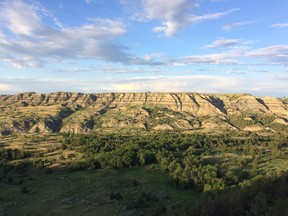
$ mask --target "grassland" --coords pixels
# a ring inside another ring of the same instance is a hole
[[[251,133],[226,133],[202,134],[196,132],[192,134],[183,134],[171,132],[132,134],[101,133],[76,135],[70,134],[23,134],[3,136],[0,141],[0,148],[2,155],[0,166],[0,215],[125,215],[181,215],[191,213],[187,207],[201,205],[209,197],[214,197],[226,191],[242,189],[256,181],[284,172],[288,170],[288,148],[287,137],[283,136],[268,137]],[[8,150],[17,150],[20,156],[14,154],[6,156]],[[245,211],[252,211],[250,205]],[[274,215],[281,215],[285,209],[279,213]]]
[[[55,170],[51,173],[46,174],[44,170],[31,172],[25,177],[25,184],[29,192],[27,193],[21,193],[22,185],[15,185],[15,183],[9,183],[1,182],[0,211],[6,215],[37,215],[122,215],[133,214],[137,209],[137,214],[141,214],[146,215],[158,212],[162,207],[171,208],[178,203],[189,200],[191,202],[199,199],[200,193],[187,190],[182,190],[172,185],[166,173],[161,173],[158,168],[148,166],[121,170],[116,170],[110,169],[82,171],[72,172],[68,170]],[[148,200],[143,202],[143,207],[129,209],[129,205],[142,196],[148,196]],[[121,194],[122,198],[118,200],[111,200],[111,193]]]

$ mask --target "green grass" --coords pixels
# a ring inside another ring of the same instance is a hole
[[[106,164],[102,163],[102,169],[95,170],[73,171],[68,168],[71,162],[87,159],[90,155],[109,158],[109,154],[98,152],[93,148],[96,144],[103,147],[99,150],[115,153],[117,157],[110,160],[122,159],[122,152],[119,156],[116,149],[126,149],[128,153],[133,150],[137,153],[143,148],[155,151],[170,152],[174,161],[184,161],[185,152],[192,151],[194,156],[204,158],[203,166],[210,165],[219,167],[220,176],[224,176],[226,172],[231,171],[242,180],[253,178],[258,175],[264,176],[271,171],[287,170],[288,162],[287,138],[281,136],[273,137],[250,135],[241,132],[225,134],[218,132],[218,135],[204,136],[183,134],[183,136],[176,133],[160,133],[155,135],[138,133],[128,135],[120,134],[104,134],[64,136],[60,134],[54,135],[32,134],[13,135],[2,137],[1,143],[6,143],[2,148],[17,148],[24,151],[29,151],[32,155],[22,160],[33,161],[37,159],[47,160],[46,166],[55,169],[51,174],[47,174],[44,169],[37,170],[31,167],[24,174],[18,173],[14,170],[7,173],[4,168],[0,167],[0,215],[116,215],[157,215],[165,207],[169,215],[174,215],[176,206],[180,207],[182,203],[197,204],[203,194],[193,189],[185,190],[172,184],[168,173],[161,172],[159,167],[166,169],[162,163],[138,167],[139,163],[132,163],[125,169],[106,169]],[[121,194],[123,199],[111,199],[111,194]],[[28,188],[29,193],[20,193],[23,186]],[[11,164],[16,164],[23,159],[7,161]],[[67,144],[67,148],[61,148],[62,141]],[[68,159],[68,154],[75,154],[75,157]],[[171,175],[175,174],[173,168],[169,171]],[[23,185],[18,183],[24,178]],[[66,156],[61,160],[60,155]],[[54,163],[48,163],[54,159]],[[110,150],[105,147],[111,146]]]
[[[199,199],[200,194],[191,190],[183,190],[171,185],[167,174],[161,172],[159,169],[147,166],[122,170],[106,169],[87,171],[72,172],[68,170],[57,170],[50,174],[44,174],[44,172],[36,171],[28,175],[33,180],[27,178],[24,182],[30,192],[26,194],[22,194],[20,185],[9,184],[0,180],[1,199],[0,204],[0,211],[6,215],[50,215],[48,214],[58,215],[121,215],[128,211],[126,208],[127,204],[134,201],[144,192],[150,193],[159,200],[148,204],[148,208],[143,209],[141,208],[136,210],[146,213],[159,206],[171,207],[176,204],[184,200],[195,201]],[[110,200],[109,196],[111,192],[122,193],[123,199],[118,201]]]

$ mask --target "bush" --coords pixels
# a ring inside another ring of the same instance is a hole
[[[24,179],[22,178],[18,180],[17,183],[18,185],[22,185],[24,183]]]
[[[22,194],[26,194],[30,192],[29,191],[27,187],[28,186],[23,185],[21,188],[21,192]]]
[[[34,160],[32,164],[35,168],[40,169],[44,168],[45,166],[44,161],[41,159],[37,159],[39,160]]]
[[[46,170],[45,168],[45,174],[49,174],[53,173],[53,170],[51,168],[47,168]]]
[[[118,192],[118,193],[111,192],[109,196],[110,200],[122,200],[123,198],[122,194]]]
[[[77,161],[73,162],[70,166],[71,169],[77,171],[84,170],[88,168],[89,166],[89,164],[84,161]]]
[[[66,144],[62,143],[60,147],[61,150],[66,150],[68,148]]]
[[[67,155],[67,158],[70,159],[76,157],[76,155],[72,153],[71,153]]]
[[[1,160],[5,160],[3,159],[10,160],[16,160],[25,158],[30,156],[30,153],[22,151],[21,151],[18,149],[6,149],[2,148],[4,149],[0,149],[0,156]]]
[[[43,152],[36,152],[36,154],[35,152],[33,156],[37,158],[42,157],[44,156]]]
[[[150,204],[155,202],[158,201],[157,197],[155,197],[152,193],[143,191],[136,199],[131,201],[127,204],[126,208],[130,210],[133,209],[141,208],[145,208],[149,207]]]

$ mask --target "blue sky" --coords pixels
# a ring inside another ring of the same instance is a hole
[[[288,96],[288,0],[271,1],[245,0],[91,0],[0,0],[0,93],[5,94],[30,91],[42,93],[56,91],[91,92],[144,92],[148,91],[167,92],[187,92],[224,93],[243,92],[261,96],[267,95],[281,97]]]

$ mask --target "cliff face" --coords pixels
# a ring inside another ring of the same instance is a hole
[[[287,132],[288,116],[288,104],[283,100],[270,97],[258,98],[248,94],[223,94],[219,95],[192,93],[121,93],[91,94],[58,92],[46,94],[39,94],[32,92],[12,95],[0,95],[0,134],[3,135],[20,132],[25,132],[38,133],[45,132],[49,133],[58,132],[62,132],[83,133],[96,130],[179,130],[183,131],[190,130],[237,130],[254,131]]]

